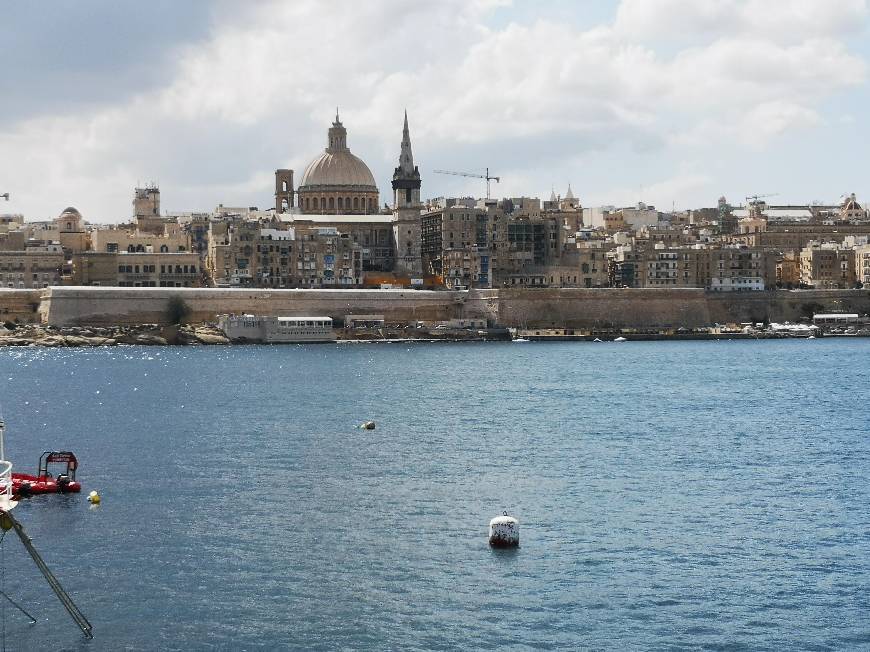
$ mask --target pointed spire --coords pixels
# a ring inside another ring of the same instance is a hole
[[[550,202],[556,202],[557,200],[554,189],[551,185],[551,191]]]
[[[337,124],[341,124],[340,122],[339,113],[339,109],[337,105],[336,110],[336,115],[334,124],[339,125]]]
[[[413,153],[412,153],[407,114],[407,108],[404,115],[403,136],[400,153],[399,164],[399,170],[406,175],[411,175],[414,171]]]
[[[571,200],[575,199],[575,198],[573,194],[570,182],[569,181],[567,193],[565,197],[566,200]]]

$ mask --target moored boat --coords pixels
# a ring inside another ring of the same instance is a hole
[[[81,491],[81,485],[75,478],[77,467],[77,458],[71,451],[45,451],[40,458],[38,471],[36,475],[12,472],[11,477],[12,494],[17,497],[51,493],[77,493]],[[66,465],[64,469],[54,475],[50,470],[48,465]]]

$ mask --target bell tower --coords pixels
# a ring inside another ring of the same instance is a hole
[[[392,182],[394,193],[393,216],[393,230],[396,249],[396,260],[395,271],[400,274],[406,274],[416,278],[422,278],[422,224],[420,194],[421,180],[419,170],[414,164],[409,132],[407,111],[405,111],[403,134],[400,151],[399,165],[394,172]]]

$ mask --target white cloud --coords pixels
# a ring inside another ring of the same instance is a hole
[[[622,0],[614,23],[616,32],[630,40],[645,42],[660,42],[673,39],[691,41],[751,36],[774,42],[791,43],[807,38],[836,37],[858,33],[865,27],[868,16],[868,8],[866,0],[651,0]]]
[[[571,178],[579,187],[578,157],[628,152],[643,158],[656,151],[663,162],[700,156],[714,148],[762,148],[799,130],[826,126],[823,102],[834,94],[866,84],[867,63],[849,47],[847,39],[867,26],[867,5],[859,0],[773,2],[726,0],[623,0],[613,23],[586,28],[549,21],[544,8],[538,21],[495,29],[486,24],[493,2],[321,2],[303,1],[219,5],[209,39],[182,49],[176,69],[163,88],[93,111],[37,118],[0,131],[0,177],[31,219],[57,214],[67,204],[77,204],[88,219],[115,220],[129,216],[131,188],[137,181],[160,180],[166,209],[209,209],[219,202],[269,204],[272,170],[290,164],[300,177],[306,162],[322,148],[333,106],[340,105],[352,148],[375,170],[385,200],[389,193],[386,181],[398,151],[402,108],[409,107],[416,156],[424,167],[492,167],[506,176],[499,191],[525,195],[549,189],[551,180]],[[655,170],[660,183],[646,184],[647,170],[632,164],[630,154],[612,174],[629,176],[626,182],[614,179],[613,188],[644,185],[669,200],[701,196],[711,180],[679,170]],[[438,195],[441,181],[428,175],[425,194]]]

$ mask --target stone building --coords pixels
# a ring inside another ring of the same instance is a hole
[[[229,221],[212,223],[206,265],[214,284],[220,287],[319,288],[326,287],[352,287],[361,285],[363,280],[363,247],[356,244],[352,237],[331,226],[297,222],[291,226],[277,221],[263,222],[238,218]]]
[[[54,229],[45,233],[39,239],[60,243],[67,258],[73,253],[88,250],[90,245],[89,235],[86,229],[84,219],[78,210],[73,207],[67,207],[54,221]]]
[[[0,287],[20,289],[30,289],[41,288],[60,284],[65,257],[59,244],[44,246],[30,247],[22,251],[0,251]]]
[[[213,283],[220,287],[249,287],[256,286],[254,275],[256,249],[262,225],[259,221],[249,220],[239,217],[232,217],[210,223],[206,261],[207,272]]]
[[[189,252],[175,253],[130,253],[126,252],[85,252],[73,255],[71,263],[71,272],[69,278],[64,280],[71,285],[88,285],[130,287],[201,287],[205,278],[205,274],[198,254]]]
[[[187,252],[191,250],[189,234],[181,229],[177,224],[168,224],[161,222],[159,234],[152,231],[141,231],[137,226],[136,230],[115,226],[93,229],[90,234],[92,251],[111,253],[125,252],[134,253],[172,253]]]
[[[483,208],[473,208],[460,204],[425,212],[421,217],[421,253],[426,273],[441,275],[443,271],[443,256],[450,251],[458,251],[469,252],[471,247],[478,249],[487,248],[489,244],[489,212]]]
[[[832,242],[811,242],[800,252],[801,270],[800,280],[802,285],[819,289],[841,289],[854,288],[856,283],[856,253],[854,249]]]
[[[161,253],[137,253],[119,252],[117,256],[117,285],[121,287],[202,287],[206,271],[202,268],[199,255],[191,252]]]
[[[68,273],[63,279],[64,284],[78,286],[116,286],[118,277],[117,253],[81,252],[72,256]]]
[[[487,249],[473,245],[462,249],[454,249],[443,252],[441,258],[442,274],[445,286],[451,289],[485,288],[490,286],[489,253]]]
[[[767,251],[761,248],[753,248],[741,246],[726,246],[710,248],[710,277],[706,287],[714,291],[759,291],[769,287],[775,287],[776,271],[776,262],[774,257]]]
[[[361,248],[361,260],[364,272],[392,272],[395,263],[394,222],[393,215],[319,215],[307,214],[295,217],[291,223],[294,228],[331,228],[348,237]]]
[[[160,216],[160,189],[154,184],[134,189],[133,212],[137,230],[142,233],[150,233],[156,235],[163,235],[165,219]]]
[[[362,272],[361,249],[348,235],[339,233],[334,227],[313,227],[309,228],[273,229],[261,229],[257,252],[257,273],[255,278],[257,287],[298,288],[356,287],[362,285]]]
[[[864,288],[870,288],[870,244],[863,244],[855,247],[855,261],[856,283],[862,284]]]
[[[489,214],[491,239],[490,244],[493,285],[509,285],[511,277],[523,278],[531,269],[540,270],[558,262],[561,248],[559,239],[562,229],[556,219],[546,214],[530,215],[522,213],[494,211]],[[546,275],[542,270],[541,274]]]
[[[857,201],[855,193],[852,193],[843,203],[841,207],[839,216],[842,221],[853,222],[863,221],[867,219],[867,213]]]

